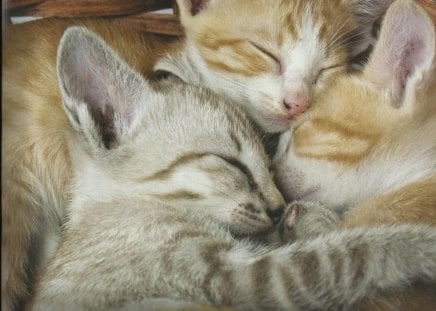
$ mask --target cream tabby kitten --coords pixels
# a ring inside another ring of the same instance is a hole
[[[348,69],[350,58],[364,49],[368,44],[372,24],[393,0],[333,0],[323,1],[289,0],[274,1],[264,0],[178,0],[181,22],[185,30],[187,38],[182,47],[178,47],[173,56],[158,63],[155,69],[167,71],[183,77],[183,69],[187,66],[193,67],[198,74],[198,83],[205,85],[217,93],[230,98],[235,102],[243,106],[253,120],[268,132],[280,132],[286,130],[292,118],[309,107],[313,94],[323,89],[328,78]]]
[[[122,57],[129,60],[129,64],[144,75],[151,75],[155,60],[167,46],[166,41],[151,35],[145,36],[139,33],[112,26],[106,22],[61,19],[57,20],[46,19],[20,25],[8,26],[4,33],[2,96],[2,271],[2,310],[22,309],[21,304],[31,293],[32,278],[36,275],[35,267],[44,261],[45,256],[54,246],[64,218],[66,204],[69,200],[71,169],[69,150],[67,146],[72,134],[72,130],[63,111],[55,69],[57,48],[61,35],[67,26],[73,24],[83,25],[97,32],[107,40]]]
[[[371,227],[382,224],[415,223],[425,223],[436,225],[436,90],[435,27],[431,19],[420,6],[409,0],[398,0],[388,11],[382,25],[380,37],[368,64],[360,75],[346,76],[339,78],[327,89],[315,99],[313,107],[294,121],[289,132],[283,134],[274,163],[278,183],[289,200],[294,199],[319,202],[332,211],[345,212],[344,225],[348,227],[364,226]],[[299,204],[284,220],[294,226],[296,215],[308,217],[315,208]],[[433,310],[436,306],[436,291],[432,288],[432,305],[427,307]],[[414,306],[403,310],[418,309]],[[398,300],[403,296],[399,295],[393,300]],[[398,310],[394,305],[390,310]]]
[[[282,208],[283,200],[270,177],[267,158],[260,141],[247,118],[239,109],[202,89],[171,81],[153,88],[123,61],[98,37],[84,28],[72,27],[65,32],[59,47],[57,69],[65,111],[75,133],[69,143],[75,175],[68,221],[59,246],[49,263],[37,288],[32,310],[147,310],[177,308],[190,308],[198,304],[233,306],[241,310],[291,310],[323,308],[335,309],[348,307],[377,291],[404,285],[417,278],[436,280],[436,228],[421,226],[386,227],[369,230],[338,231],[324,237],[274,249],[235,239],[231,233],[244,234],[270,230]]]

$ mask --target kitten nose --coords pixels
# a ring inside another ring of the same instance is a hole
[[[274,224],[277,224],[280,220],[284,212],[284,208],[285,209],[283,205],[281,205],[275,208],[267,208],[266,212],[269,217],[270,217]]]
[[[287,98],[283,100],[283,103],[286,109],[287,109],[290,116],[295,116],[305,111],[309,106],[309,101],[307,98],[300,96],[294,96],[296,97]]]

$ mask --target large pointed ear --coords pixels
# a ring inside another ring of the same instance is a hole
[[[82,27],[71,27],[65,31],[61,39],[57,56],[57,73],[65,110],[73,127],[84,135],[92,146],[99,148],[103,147],[109,149],[117,147],[127,135],[133,131],[138,122],[144,98],[150,91],[143,78],[118,57],[114,51],[99,37],[95,34]]]
[[[434,80],[435,70],[435,26],[425,10],[412,0],[397,0],[388,10],[382,23],[380,35],[374,51],[364,71],[365,76],[371,81],[387,89],[391,94],[394,104],[398,107],[403,107],[406,102],[413,102],[410,100],[404,100],[411,96],[415,96],[417,90],[427,87]]]

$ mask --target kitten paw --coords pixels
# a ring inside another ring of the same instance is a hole
[[[288,206],[279,229],[280,236],[283,242],[291,242],[297,239],[304,239],[313,237],[329,231],[333,229],[338,225],[339,219],[338,214],[323,207],[317,203],[296,201],[292,203]]]

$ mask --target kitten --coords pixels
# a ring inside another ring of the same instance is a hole
[[[283,134],[274,163],[278,183],[289,201],[293,199],[318,202],[330,210],[345,214],[343,226],[348,227],[372,227],[383,224],[418,223],[436,224],[436,92],[435,25],[423,9],[412,1],[399,0],[389,8],[382,25],[379,41],[362,74],[341,77],[316,98],[313,108],[295,120],[289,132]],[[294,211],[289,213],[284,222],[294,223],[300,206]],[[436,307],[436,294],[433,287],[432,307]],[[302,207],[309,213],[311,209]],[[394,305],[390,310],[398,310]]]
[[[393,0],[335,0],[323,1],[289,0],[276,1],[262,0],[251,1],[247,0],[178,0],[181,21],[186,33],[186,44],[178,45],[173,55],[157,63],[156,70],[168,71],[183,78],[183,67],[192,66],[197,72],[197,82],[210,88],[217,93],[228,97],[245,108],[251,118],[267,132],[280,132],[286,130],[291,119],[308,108],[314,95],[325,87],[327,80],[347,70],[351,58],[364,50],[371,41],[371,26]]]
[[[335,211],[342,212],[363,203],[366,207],[361,210],[380,211],[377,207],[392,200],[392,214],[406,213],[405,220],[436,221],[435,209],[429,208],[404,209],[398,210],[393,207],[405,201],[417,200],[418,206],[435,206],[434,184],[436,161],[436,131],[435,26],[422,8],[411,1],[401,0],[390,8],[383,22],[379,41],[369,63],[361,74],[340,77],[327,89],[317,97],[316,105],[293,122],[289,131],[282,135],[278,152],[274,161],[277,180],[288,199],[295,199],[321,202]],[[370,212],[364,219],[376,223],[376,218],[369,220]],[[379,212],[388,213],[389,207],[385,207]],[[402,215],[392,221],[401,221]],[[417,212],[425,213],[426,217]]]
[[[56,52],[60,37],[67,26],[71,24],[84,25],[103,36],[116,50],[123,57],[129,60],[129,64],[145,75],[152,75],[155,59],[167,48],[167,42],[160,37],[150,35],[146,36],[117,26],[112,26],[107,22],[71,20],[66,19],[52,20],[48,19],[20,25],[8,26],[4,33],[2,96],[2,263],[2,310],[21,309],[20,302],[27,298],[31,291],[30,285],[35,274],[35,268],[55,245],[65,213],[65,206],[70,197],[70,188],[71,168],[69,151],[67,145],[73,133],[63,110],[55,73]]]
[[[243,111],[202,89],[173,81],[154,88],[115,54],[100,38],[83,28],[73,27],[66,31],[60,43],[57,69],[65,111],[76,135],[69,142],[75,175],[72,200],[62,239],[38,286],[32,310],[153,310],[192,307],[194,303],[230,306],[243,310],[291,310],[328,308],[337,309],[349,307],[374,292],[404,285],[417,278],[436,279],[436,248],[436,228],[411,225],[360,230],[339,231],[317,239],[276,248],[264,247],[234,238],[232,233],[243,234],[270,230],[284,200],[275,187],[268,169],[269,163],[259,139]]]

